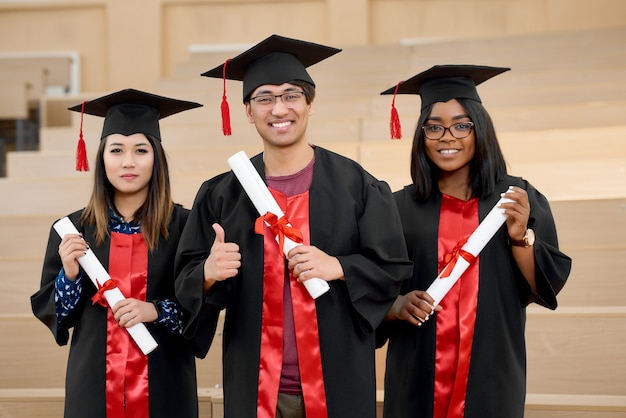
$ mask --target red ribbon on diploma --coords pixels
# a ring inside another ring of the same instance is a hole
[[[116,283],[112,279],[105,281],[104,285],[101,285],[97,278],[96,282],[98,290],[91,299],[93,305],[98,304],[104,307],[109,306],[104,296],[104,292],[111,290],[117,287]]]
[[[457,243],[455,247],[452,252],[445,255],[444,258],[446,265],[441,275],[440,274],[440,279],[449,277],[453,270],[458,260],[459,256],[466,260],[470,265],[477,259],[474,255],[462,249],[463,246],[467,241],[469,237],[466,237]]]
[[[302,243],[303,241],[302,233],[297,229],[290,226],[288,221],[284,216],[278,219],[276,215],[268,211],[265,215],[258,217],[255,223],[255,233],[262,235],[264,235],[263,228],[264,221],[268,223],[268,227],[273,234],[279,237],[279,247],[281,251],[283,251],[284,239],[286,237],[297,243]]]

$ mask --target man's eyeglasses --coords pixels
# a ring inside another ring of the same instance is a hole
[[[445,131],[448,130],[452,136],[456,139],[461,139],[465,138],[469,136],[474,126],[474,122],[462,122],[451,125],[447,127],[437,124],[433,124],[423,125],[422,129],[426,138],[433,140],[439,140],[445,135]]]
[[[280,97],[284,105],[288,108],[292,108],[296,106],[304,95],[304,91],[291,91],[293,92],[288,92],[278,95],[274,95],[264,94],[260,95],[250,98],[250,102],[251,101],[255,102],[258,106],[265,107],[271,107],[275,105],[276,99]]]

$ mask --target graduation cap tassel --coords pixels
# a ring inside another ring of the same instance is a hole
[[[80,128],[79,139],[77,147],[76,158],[76,171],[89,171],[89,168],[87,156],[86,145],[83,136],[83,127],[82,129],[83,122],[84,108],[86,102],[82,103],[81,111]]]
[[[399,82],[396,87],[392,101],[391,108],[390,129],[391,135],[391,139],[396,140],[401,139],[402,135],[401,126],[398,113],[395,106],[395,100],[398,89],[401,82]]]
[[[228,103],[225,94],[222,99],[221,108],[222,118],[222,122],[223,134],[226,136],[230,136],[232,133],[230,122],[229,104]]]
[[[223,93],[221,105],[222,124],[223,132],[224,136],[231,136],[232,132],[230,121],[230,117],[229,106],[227,99],[226,92],[226,68],[227,64],[230,59],[227,59],[223,66]]]

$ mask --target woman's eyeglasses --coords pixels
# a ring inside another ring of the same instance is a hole
[[[474,122],[467,122],[462,122],[451,125],[448,127],[438,124],[433,124],[423,125],[422,129],[426,138],[433,140],[438,140],[442,138],[445,134],[447,129],[455,139],[462,139],[469,136],[474,126]]]

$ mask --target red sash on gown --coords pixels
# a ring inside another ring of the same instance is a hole
[[[479,264],[477,259],[465,272],[441,302],[443,310],[437,314],[434,395],[434,418],[460,418],[464,416],[465,401],[475,324],[479,277]],[[446,255],[451,254],[459,242],[466,238],[475,230],[479,223],[478,206],[478,199],[472,199],[466,202],[443,194],[440,215],[438,246],[438,270],[441,271],[447,263]]]
[[[149,416],[148,371],[148,357],[144,355],[125,329],[121,328],[114,319],[112,310],[107,308],[108,313],[107,324],[106,377],[106,398],[107,418],[144,418]],[[142,234],[126,234],[111,232],[111,239],[109,261],[109,274],[125,297],[146,301],[148,258],[148,250]]]
[[[261,343],[258,387],[257,418],[275,418],[276,408],[282,363],[283,335],[283,296],[286,264],[284,255],[276,240],[274,233],[266,226],[264,230],[264,274]],[[303,285],[290,273],[290,283],[300,376],[306,414],[307,417],[326,418],[327,412],[315,301],[308,293]],[[270,188],[270,190],[292,226],[301,232],[304,244],[308,245],[310,241],[309,228],[309,205],[308,192],[299,195],[288,197]]]

